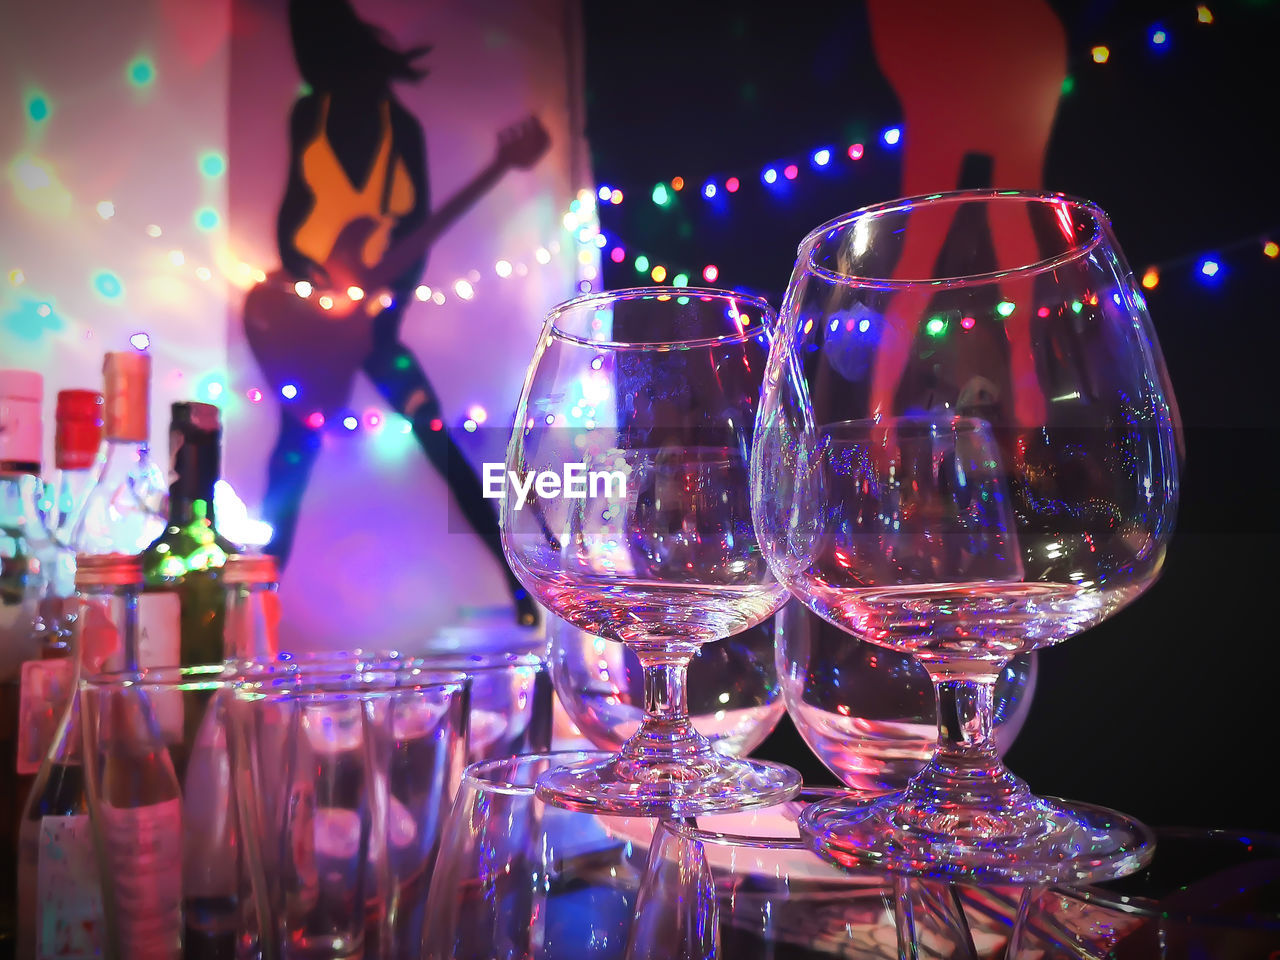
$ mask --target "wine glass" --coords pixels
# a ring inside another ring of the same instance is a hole
[[[1130,603],[1157,579],[1173,525],[1178,491],[1177,414],[1147,310],[1101,209],[1060,195],[965,190],[865,208],[818,228],[801,245],[766,374],[752,464],[753,507],[760,542],[777,577],[815,613],[857,637],[914,656],[931,675],[938,700],[939,734],[936,756],[900,794],[832,800],[809,808],[803,822],[817,849],[836,861],[962,881],[1031,883],[1098,880],[1140,869],[1152,856],[1152,834],[1129,817],[1097,807],[1038,798],[1001,763],[992,734],[992,690],[1009,658],[1074,636]],[[940,230],[949,236],[939,264],[921,261],[919,239]]]
[[[514,573],[544,606],[587,633],[631,646],[644,668],[644,718],[639,728],[612,759],[550,771],[538,787],[552,804],[598,812],[674,816],[780,802],[799,790],[800,776],[787,766],[719,755],[689,721],[685,686],[687,664],[703,643],[742,632],[772,616],[788,598],[761,554],[751,519],[748,472],[752,433],[774,314],[765,302],[749,296],[707,289],[640,288],[585,296],[555,307],[546,321],[520,399],[504,476],[485,480],[501,481],[503,545]]]

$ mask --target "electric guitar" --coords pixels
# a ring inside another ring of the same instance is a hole
[[[299,283],[281,267],[250,289],[242,306],[245,335],[252,354],[273,391],[294,383],[306,408],[332,414],[347,404],[355,375],[372,349],[372,327],[375,318],[391,305],[390,285],[403,275],[466,210],[510,169],[529,169],[546,153],[551,140],[538,119],[531,117],[500,132],[495,157],[482,171],[416,229],[391,245],[376,265],[367,267],[360,255],[370,235],[382,225],[377,218],[360,218],[344,226],[322,266],[329,281],[323,287],[312,282]]]

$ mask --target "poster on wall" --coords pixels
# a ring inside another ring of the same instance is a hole
[[[223,476],[245,505],[257,538],[282,563],[280,645],[293,649],[418,648],[436,631],[485,611],[491,622],[536,634],[539,615],[502,560],[493,506],[477,480],[485,461],[501,461],[523,378],[547,308],[598,280],[597,220],[583,133],[580,14],[576,0],[229,0],[201,4],[134,0],[93,7],[54,0],[16,10],[5,32],[4,72],[21,97],[0,104],[6,180],[0,199],[0,366],[33,368],[45,374],[47,435],[57,389],[100,386],[104,350],[147,350],[153,357],[151,434],[157,460],[166,462],[169,403],[194,399],[218,404],[223,420]],[[17,38],[57,35],[59,44],[17,43]]]

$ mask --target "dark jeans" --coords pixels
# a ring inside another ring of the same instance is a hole
[[[443,475],[466,520],[501,565],[515,600],[525,600],[525,593],[509,570],[503,554],[497,517],[491,503],[483,497],[480,480],[446,428],[431,429],[432,420],[443,420],[441,405],[422,367],[398,338],[400,310],[393,307],[375,321],[373,348],[361,367],[389,404],[403,415],[416,391],[426,396],[411,413],[412,431],[433,466]],[[302,411],[285,404],[282,408],[279,435],[268,464],[268,484],[264,502],[265,519],[273,525],[274,534],[264,551],[275,556],[283,569],[290,555],[304,493],[322,442],[318,431],[309,428],[302,419]]]

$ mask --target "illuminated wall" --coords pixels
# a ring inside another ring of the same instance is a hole
[[[0,363],[41,369],[48,379],[50,421],[55,389],[98,384],[102,350],[127,348],[131,334],[147,332],[155,362],[153,428],[163,455],[168,402],[184,398],[212,400],[225,410],[224,474],[253,509],[261,502],[281,403],[307,403],[308,383],[289,401],[269,386],[245,343],[240,309],[247,289],[277,266],[275,223],[288,165],[288,116],[302,84],[292,55],[285,0],[118,2],[92,5],[55,0],[9,13],[2,40],[7,95],[0,103],[6,184],[0,205]],[[599,251],[577,223],[594,228],[594,209],[572,203],[591,182],[582,135],[578,11],[573,0],[411,2],[407,0],[356,0],[355,11],[401,47],[430,45],[424,81],[396,86],[396,94],[424,129],[433,207],[440,206],[492,158],[498,130],[535,113],[550,135],[551,149],[529,169],[507,172],[433,245],[422,282],[434,297],[413,301],[404,319],[402,341],[423,366],[442,405],[442,421],[470,461],[498,460],[544,311],[596,276]],[[472,534],[406,425],[363,375],[349,398],[354,431],[333,416],[316,432],[322,447],[305,495],[294,550],[282,584],[283,642],[292,647],[408,646],[457,617],[459,607],[508,604],[500,568]]]

